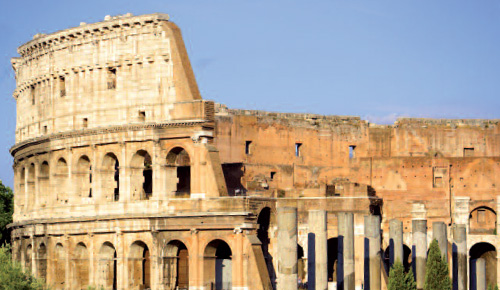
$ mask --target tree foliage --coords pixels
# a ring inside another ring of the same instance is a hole
[[[45,289],[43,281],[37,279],[30,273],[23,270],[21,266],[17,263],[12,261],[12,257],[10,253],[10,248],[6,246],[2,246],[0,249],[0,290],[10,290],[14,289],[19,290],[41,290]]]
[[[408,273],[404,273],[404,266],[398,259],[391,268],[389,273],[388,290],[416,290],[416,283],[411,269]]]
[[[491,285],[491,283],[488,287],[488,290],[499,290],[498,286],[496,285]]]
[[[0,245],[4,245],[6,243],[10,243],[10,231],[5,227],[12,222],[13,208],[13,198],[14,196],[12,190],[6,186],[0,181]]]
[[[449,270],[447,262],[445,257],[442,257],[437,240],[434,239],[431,244],[429,250],[426,266],[425,282],[424,286],[424,290],[451,290],[452,286],[449,274]]]

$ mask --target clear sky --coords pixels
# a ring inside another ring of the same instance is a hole
[[[264,0],[244,1],[228,0],[170,1],[166,0],[116,1],[0,0],[0,113],[2,117],[0,124],[0,179],[9,186],[13,185],[12,158],[7,150],[14,144],[15,118],[15,100],[11,97],[16,84],[9,58],[17,56],[16,47],[30,40],[36,33],[49,33],[86,23],[102,21],[105,15],[115,15],[130,12],[135,15],[159,12],[170,14],[172,20],[181,28],[186,45],[203,98],[223,103],[233,108],[257,109],[287,112],[303,112],[338,115],[356,115],[376,123],[392,123],[399,116],[443,118],[500,118],[500,0],[465,1],[459,0],[353,1],[313,0],[304,1]]]

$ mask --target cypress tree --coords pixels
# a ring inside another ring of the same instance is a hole
[[[434,239],[431,243],[427,260],[426,269],[425,279],[424,290],[450,290],[452,289],[447,262],[446,263],[445,257],[442,257],[438,244],[437,240]]]
[[[388,286],[388,290],[416,290],[416,283],[414,279],[413,274],[411,270],[405,274],[404,271],[404,266],[398,259],[390,269]]]

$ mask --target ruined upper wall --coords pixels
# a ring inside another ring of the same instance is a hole
[[[50,134],[82,129],[138,123],[160,123],[173,121],[202,119],[205,107],[202,101],[179,29],[166,14],[156,14],[137,16],[128,15],[108,17],[102,23],[86,24],[47,35],[39,34],[34,39],[19,47],[18,51],[21,57],[11,59],[16,75],[17,87],[13,94],[17,102],[17,120],[16,143]]]

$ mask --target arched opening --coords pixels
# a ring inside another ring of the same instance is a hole
[[[46,247],[44,243],[41,243],[38,249],[37,262],[37,267],[38,277],[44,280],[46,280],[47,274],[47,251]]]
[[[72,260],[72,264],[74,281],[74,286],[78,289],[86,289],[89,285],[89,255],[87,247],[84,243],[81,242],[76,245],[74,252],[74,255]]]
[[[50,172],[49,165],[47,161],[45,161],[41,164],[38,179],[39,188],[38,201],[40,206],[42,207],[46,206],[46,205],[48,201],[48,195],[50,192]]]
[[[19,187],[19,194],[16,194],[15,197],[18,197],[19,205],[20,207],[24,207],[25,203],[25,191],[26,173],[26,169],[24,166],[21,170],[20,174]]]
[[[496,215],[495,211],[490,208],[486,207],[479,207],[470,212],[469,218],[470,234],[494,234],[496,227]]]
[[[31,244],[26,247],[25,258],[24,262],[25,264],[25,269],[30,272],[32,272],[32,262],[33,248]]]
[[[99,254],[99,262],[98,266],[99,266],[98,270],[100,274],[100,285],[106,289],[113,289],[113,290],[117,289],[117,254],[115,249],[113,245],[109,242],[105,242],[101,247]]]
[[[271,209],[268,207],[264,207],[261,211],[258,217],[257,222],[259,226],[257,232],[257,236],[261,243],[262,250],[268,271],[270,279],[272,284],[275,285],[276,277],[276,273],[273,264],[273,259],[269,251],[270,238],[269,235],[269,230],[271,222]]]
[[[66,161],[64,158],[60,158],[56,163],[55,182],[57,190],[57,201],[60,203],[64,203],[64,204],[68,203],[67,185],[68,173],[68,166]]]
[[[176,197],[189,197],[191,192],[191,176],[190,159],[189,155],[186,150],[180,147],[174,147],[167,155],[167,165],[166,169],[167,179],[167,191],[171,192],[171,196]]]
[[[117,157],[112,153],[107,153],[104,157],[102,165],[101,173],[102,179],[102,191],[104,198],[108,201],[119,201],[120,196],[119,181],[120,183],[119,177],[120,179],[119,168],[119,162]]]
[[[136,241],[131,245],[128,262],[129,276],[129,286],[133,289],[146,289],[150,288],[150,265],[151,267],[150,259],[150,255],[149,250],[146,244],[140,241]]]
[[[327,261],[328,273],[328,282],[330,283],[334,283],[334,285],[336,285],[337,279],[337,270],[338,262],[337,264],[338,254],[338,238],[330,238],[327,242],[327,253],[328,257]]]
[[[303,247],[298,244],[297,245],[297,256],[298,274],[298,278],[300,282],[298,283],[303,283],[301,282],[306,281],[307,272],[306,270],[307,262],[304,257],[304,252]]]
[[[54,258],[53,265],[55,281],[54,289],[65,289],[65,271],[66,253],[62,244],[58,243],[55,247],[54,252]]]
[[[87,155],[82,155],[77,162],[76,171],[75,173],[76,177],[77,195],[81,198],[92,198],[92,169],[90,160]]]
[[[175,240],[168,243],[164,249],[163,262],[163,280],[168,289],[189,289],[189,260],[188,251],[184,243],[177,240]]]
[[[28,169],[27,187],[28,193],[29,201],[25,201],[29,209],[33,208],[35,197],[36,199],[35,186],[35,167],[34,163],[31,163]]]
[[[411,254],[411,250],[407,245],[403,244],[403,261],[401,261],[403,264],[406,273],[410,270],[411,264],[411,260],[412,256]],[[389,275],[390,267],[391,267],[390,254],[390,246],[386,248],[386,249],[383,253],[383,259],[384,271],[385,269],[387,275]]]
[[[469,254],[470,254],[469,266],[470,272],[470,281],[471,289],[475,289],[476,283],[476,263],[477,259],[481,258],[485,260],[486,268],[486,285],[496,285],[497,281],[497,258],[496,248],[492,245],[486,242],[478,243],[471,247]]]
[[[132,200],[148,200],[152,196],[153,182],[152,160],[150,155],[145,150],[139,150],[132,158],[131,162],[130,171],[130,179],[132,192]]]
[[[206,247],[204,253],[204,277],[205,283],[209,288],[207,289],[222,290],[228,290],[232,288],[232,252],[228,244],[221,240],[212,240]]]

